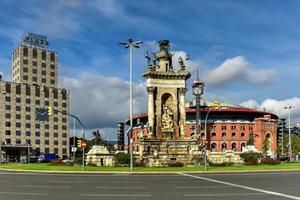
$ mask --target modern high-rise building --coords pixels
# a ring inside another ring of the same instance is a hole
[[[21,161],[28,158],[28,152],[31,154],[56,153],[60,158],[69,157],[69,118],[67,114],[69,111],[69,91],[58,86],[58,53],[48,49],[48,44],[47,37],[29,33],[24,35],[20,44],[12,53],[12,82],[9,82],[0,80],[0,137],[2,153],[4,154],[4,159],[12,161]],[[54,111],[53,115],[48,115],[47,109],[50,105]]]

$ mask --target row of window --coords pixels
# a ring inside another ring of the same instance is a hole
[[[32,74],[37,74],[37,69],[32,69]],[[28,68],[24,67],[23,70],[24,73],[27,73],[28,72]],[[50,76],[55,77],[55,73],[53,70],[51,73],[50,71]],[[42,75],[46,75],[48,73],[44,70],[42,70]]]
[[[38,131],[36,131],[35,134],[36,137],[40,137],[42,133]],[[11,134],[11,130],[6,130],[6,132],[5,132],[7,136],[10,136]],[[26,131],[25,133],[27,137],[31,136],[31,132],[30,131]],[[46,137],[50,137],[50,133],[48,132],[44,132],[44,136]],[[16,136],[21,136],[21,131],[17,130],[16,132]],[[62,137],[64,138],[67,138],[67,133],[62,133]],[[58,133],[56,132],[54,132],[53,135],[53,137],[58,137]]]
[[[5,113],[5,118],[7,119],[11,119],[11,113]],[[17,120],[21,120],[22,115],[20,114],[16,114],[16,118]],[[31,115],[26,115],[25,118],[27,120],[31,120]],[[53,121],[56,122],[58,122],[58,117],[53,117]],[[65,123],[67,122],[67,118],[62,118],[62,122]],[[45,125],[46,127],[46,124]]]
[[[49,83],[54,85],[56,81],[53,79],[52,79],[49,81],[51,82]],[[23,80],[28,80],[28,76],[27,75],[23,75]],[[46,78],[43,78],[41,79],[42,83],[46,83],[47,82]],[[37,77],[32,77],[32,81],[35,82],[37,82]]]
[[[230,126],[222,125],[221,128],[221,130],[225,130],[229,129],[229,127],[232,129],[230,130],[237,130],[237,126],[235,125],[231,125],[231,128]],[[240,125],[240,130],[245,131],[246,129],[245,125]],[[209,128],[211,128],[211,130],[216,130],[217,126],[215,125],[213,125]],[[249,126],[248,128],[250,131],[253,130],[253,126]],[[204,130],[205,128],[205,126],[201,125],[201,130]]]
[[[49,98],[50,92],[49,88],[47,87],[43,87],[35,86],[35,95],[36,97],[40,97],[41,90],[45,91],[44,92],[45,98]],[[6,83],[5,86],[5,92],[7,93],[11,93],[11,83]],[[54,88],[52,88],[53,98],[56,99],[58,98],[58,89]],[[21,95],[21,84],[16,84],[16,93],[17,95]],[[66,100],[67,96],[67,90],[63,90],[65,89],[61,90],[62,99],[65,100]],[[30,96],[31,94],[31,87],[28,85],[26,85],[26,95]]]
[[[24,46],[26,47],[23,47],[23,55],[24,57],[28,57],[28,52],[29,54],[28,47]],[[37,49],[32,49],[32,56],[33,58],[37,58],[38,57],[38,53]],[[41,54],[42,60],[46,60],[47,56],[47,52],[48,54],[49,52],[46,51],[42,51]],[[50,61],[53,62],[55,61],[55,53],[51,52],[50,51]]]
[[[36,145],[40,145],[41,143],[42,142],[38,139],[36,139],[34,144]],[[7,145],[13,144],[11,142],[11,139],[6,139],[5,141]],[[26,139],[26,141],[27,142],[23,143],[29,145],[32,144],[30,139]],[[16,139],[16,144],[22,144],[21,139]],[[59,145],[59,144],[58,140],[54,140],[53,143],[53,145]],[[49,140],[45,140],[44,143],[46,145],[50,145],[50,141]],[[62,141],[62,145],[67,145],[67,141],[63,140],[65,141]]]
[[[216,137],[217,136],[216,132],[212,132],[211,135],[211,137]],[[231,135],[231,137],[235,137],[238,135],[234,132],[232,132]],[[243,132],[241,133],[240,134],[241,137],[245,137],[245,133]],[[222,137],[226,137],[227,134],[224,132],[222,133]],[[204,134],[203,132],[202,134]]]
[[[55,69],[55,64],[50,64],[50,69],[53,70]],[[28,65],[28,60],[27,59],[23,59],[23,64]],[[34,67],[37,67],[37,61],[33,61],[32,64]],[[42,68],[46,68],[47,66],[47,64],[45,63],[41,63]],[[25,73],[24,69],[26,68],[26,69],[28,68],[24,67],[23,70]]]
[[[6,96],[5,98],[6,102],[11,102],[11,98],[10,96]],[[20,97],[16,97],[16,103],[21,103],[21,99]],[[41,104],[40,100],[35,100],[35,104],[37,105],[41,105]],[[31,103],[31,99],[26,99],[25,102],[26,100],[26,104],[30,104]],[[62,107],[65,107],[63,108],[67,107],[67,106],[66,102],[62,102]],[[53,102],[53,106],[57,107],[58,106],[58,102]],[[49,106],[49,101],[45,101],[44,104],[44,105]]]
[[[16,128],[21,128],[21,122],[16,122]],[[9,122],[5,122],[6,127],[11,127],[11,124],[13,123]],[[31,128],[31,123],[26,123],[25,126],[27,128]],[[67,126],[65,125],[63,125],[61,126],[62,130],[67,130]],[[58,130],[58,125],[54,124],[56,125],[53,125],[53,129],[56,130]],[[38,129],[40,129],[40,124],[35,124],[35,128]],[[44,128],[47,129],[49,129],[49,124],[45,124]]]
[[[237,145],[236,143],[232,143],[230,147],[230,148],[227,147],[227,143],[223,142],[225,143],[222,143],[221,148],[222,151],[226,151],[227,149],[232,149],[230,150],[237,151],[238,149]],[[218,150],[217,145],[216,143],[212,143],[210,146],[211,150],[212,151],[214,152]],[[246,145],[245,143],[241,143],[240,148],[241,151]]]

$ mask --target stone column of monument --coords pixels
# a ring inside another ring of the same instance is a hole
[[[184,137],[185,129],[184,131],[185,127],[185,121],[186,117],[185,106],[185,98],[186,88],[180,88],[179,91],[179,104],[180,120],[180,133],[179,137]]]
[[[154,134],[154,114],[155,116],[154,109],[154,92],[155,88],[153,87],[147,87],[148,95],[148,115],[149,131],[149,136],[147,137],[152,138],[153,138]]]

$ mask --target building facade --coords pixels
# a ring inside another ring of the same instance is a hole
[[[49,153],[54,153],[63,158],[69,156],[69,118],[67,114],[69,111],[69,91],[58,87],[58,56],[57,52],[47,49],[48,42],[46,37],[33,34],[26,34],[22,40],[21,44],[16,48],[12,54],[12,82],[0,81],[0,138],[2,151],[5,153],[5,159],[12,161],[20,161],[28,156],[28,152],[32,154]],[[47,112],[49,105],[54,109],[53,115],[49,116]]]

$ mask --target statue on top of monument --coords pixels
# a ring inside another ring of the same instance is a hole
[[[170,108],[169,108],[165,105],[163,105],[162,123],[162,130],[165,131],[169,131],[173,130],[174,123],[173,120],[173,114]]]
[[[185,66],[182,58],[181,55],[178,59],[179,64],[181,68],[181,70],[185,70]]]

